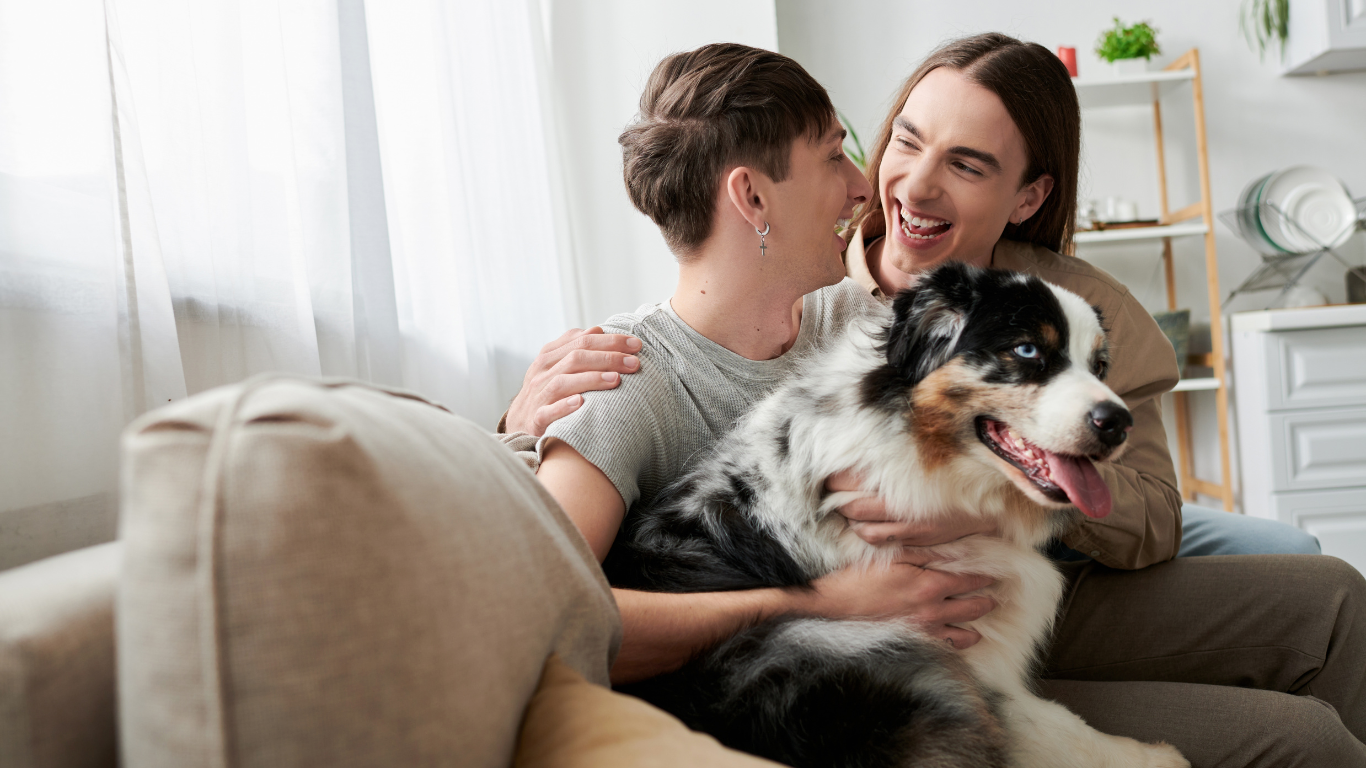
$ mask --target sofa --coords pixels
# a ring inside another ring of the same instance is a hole
[[[558,766],[772,765],[724,748],[657,709],[607,688],[608,669],[620,639],[620,621],[609,589],[584,540],[522,462],[475,425],[411,393],[343,381],[267,376],[195,396],[145,415],[128,428],[122,441],[119,539],[0,573],[0,767],[17,768],[363,765]]]

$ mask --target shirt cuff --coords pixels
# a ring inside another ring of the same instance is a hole
[[[518,459],[522,460],[534,474],[539,470],[540,458],[537,448],[538,437],[524,432],[517,432],[509,434],[503,433],[491,435],[493,438],[514,452]],[[504,426],[500,422],[500,427]]]

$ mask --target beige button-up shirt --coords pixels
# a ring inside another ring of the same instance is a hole
[[[1181,499],[1161,417],[1160,396],[1176,385],[1180,375],[1174,351],[1154,320],[1122,284],[1103,271],[1082,260],[1030,244],[1001,239],[993,251],[991,267],[1025,272],[1076,293],[1101,309],[1106,322],[1112,358],[1106,383],[1128,404],[1135,421],[1127,451],[1119,461],[1097,465],[1113,495],[1112,513],[1101,519],[1088,518],[1062,540],[1069,546],[1113,568],[1135,569],[1176,557],[1181,541]],[[846,274],[880,298],[887,298],[869,272],[862,229],[855,234],[845,254]]]

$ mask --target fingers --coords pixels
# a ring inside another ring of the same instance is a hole
[[[596,391],[615,388],[621,382],[621,374],[616,372],[588,371],[590,372],[557,375],[546,384],[542,391],[541,399],[549,404],[569,397],[591,391]]]
[[[560,375],[593,371],[600,372],[634,373],[639,367],[639,358],[634,355],[616,351],[608,351],[588,349],[575,349],[565,353],[549,371],[554,375]]]
[[[839,508],[839,513],[852,522],[877,523],[891,522],[891,518],[881,497],[875,496],[866,496],[845,504]]]
[[[977,597],[951,598],[943,601],[943,610],[938,619],[945,624],[959,624],[971,622],[981,618],[993,610],[997,604],[989,597],[979,596]]]
[[[869,544],[879,545],[900,540],[904,542],[907,529],[907,525],[903,523],[891,522],[863,522],[851,521],[850,526],[857,536]]]
[[[534,429],[531,433],[537,436],[542,436],[549,425],[555,421],[568,415],[578,409],[583,404],[583,398],[581,394],[574,394],[545,406],[538,408],[533,419]]]
[[[828,477],[825,484],[826,492],[853,491],[863,490],[863,478],[862,474],[852,469],[847,469]]]
[[[633,336],[622,334],[606,334],[598,326],[585,331],[571,330],[554,341],[542,348],[533,367],[542,370],[547,370],[556,366],[563,360],[579,352],[610,353],[616,355],[616,359],[639,352],[641,348],[641,341]]]
[[[601,327],[595,326],[593,328],[583,329],[571,328],[555,339],[542,347],[539,354],[544,355],[554,351],[580,336],[588,334],[599,334],[603,333]]]
[[[963,650],[974,645],[981,640],[981,635],[974,631],[957,627],[939,626],[939,627],[927,629],[927,633],[936,638],[947,643],[956,650]]]
[[[933,563],[943,561],[945,556],[927,548],[911,547],[903,547],[894,563],[912,565],[923,568]]]

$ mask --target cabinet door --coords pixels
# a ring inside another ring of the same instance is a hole
[[[1346,327],[1267,333],[1267,361],[1271,380],[1267,389],[1269,410],[1279,410],[1300,408],[1366,405],[1366,326]]]
[[[1278,519],[1307,531],[1318,538],[1324,553],[1343,559],[1366,574],[1366,487],[1328,491],[1274,494],[1273,501]]]
[[[1366,486],[1366,408],[1347,408],[1271,414],[1273,471],[1276,491],[1305,490]]]

